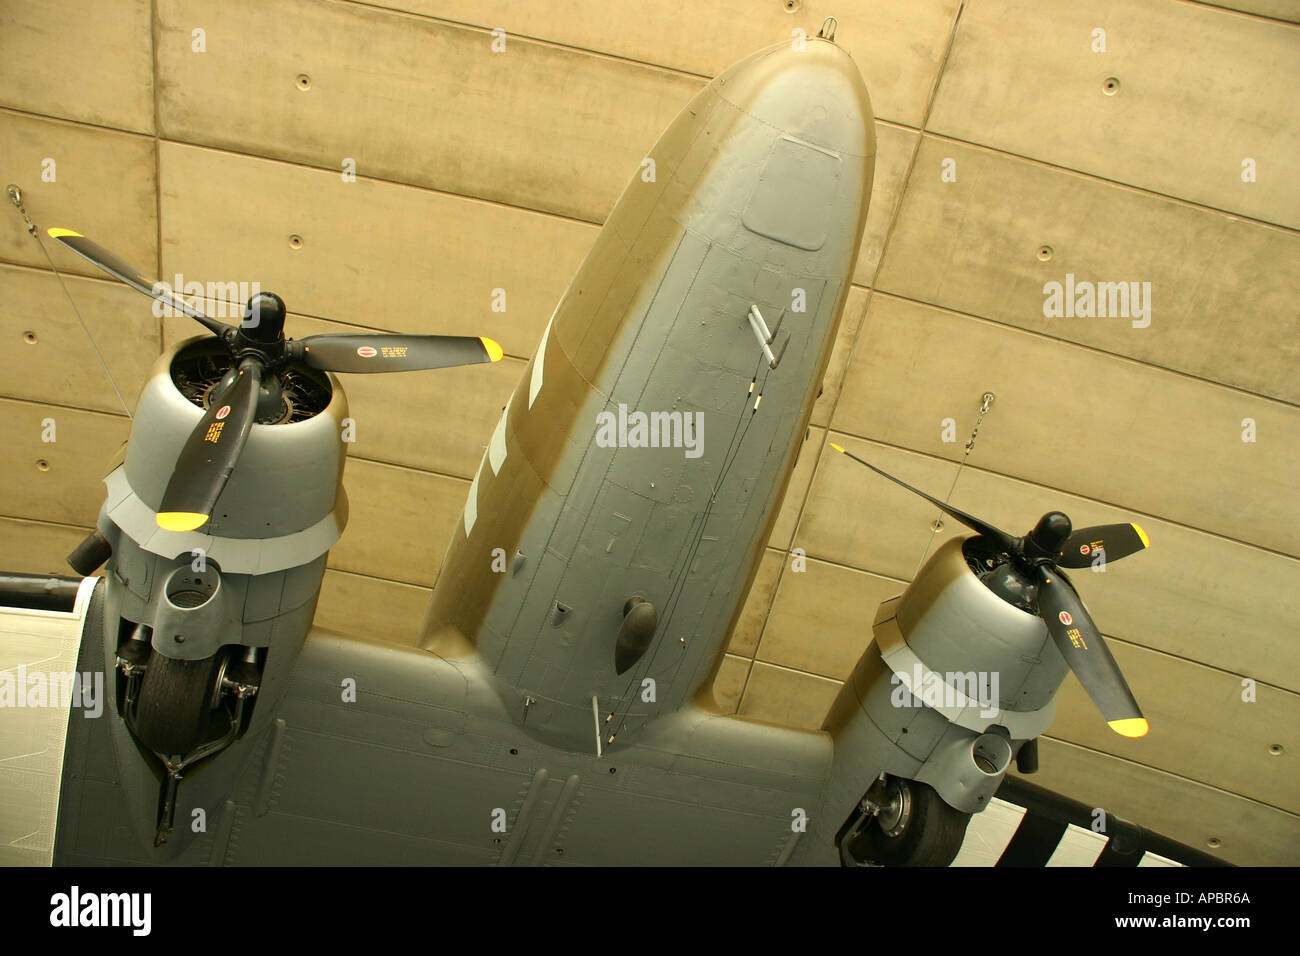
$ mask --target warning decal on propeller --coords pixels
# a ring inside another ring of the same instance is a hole
[[[368,346],[364,346],[357,348],[356,352],[358,356],[365,358],[370,358],[376,356],[377,352],[375,348]]]
[[[1059,614],[1059,619],[1064,626],[1070,626],[1073,622],[1072,616],[1066,611],[1062,610]]]

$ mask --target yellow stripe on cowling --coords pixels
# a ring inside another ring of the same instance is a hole
[[[480,340],[488,354],[490,361],[494,363],[501,360],[504,353],[502,348],[495,340],[485,337],[480,337]]]
[[[197,529],[209,520],[209,516],[199,513],[177,512],[162,512],[157,514],[156,521],[159,527],[165,530],[176,532],[187,532]]]
[[[845,453],[845,449],[841,446],[835,443],[831,442],[830,447],[836,451],[841,453]]]
[[[1109,721],[1108,724],[1112,730],[1125,737],[1136,738],[1145,736],[1149,730],[1149,725],[1146,719],[1139,717]]]
[[[82,234],[70,229],[55,227],[47,229],[47,234],[52,238],[56,239],[67,236],[76,237],[83,237]]]
[[[1150,541],[1146,533],[1143,528],[1135,523],[1131,523],[1132,528],[1135,530],[1142,542],[1144,548],[1149,547],[1150,545]]]

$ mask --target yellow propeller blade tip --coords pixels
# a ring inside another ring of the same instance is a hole
[[[47,234],[52,238],[56,239],[67,236],[76,237],[84,237],[80,233],[70,229],[55,227],[47,229]]]
[[[176,532],[186,532],[195,530],[204,524],[209,520],[208,516],[199,513],[177,512],[157,513],[156,521],[159,527],[165,530]]]
[[[1138,738],[1145,736],[1149,730],[1149,725],[1146,719],[1138,717],[1109,721],[1108,724],[1113,731],[1125,737]]]
[[[845,453],[846,450],[841,446],[833,442],[829,443],[831,448],[840,453]]]
[[[504,353],[502,348],[495,340],[485,337],[479,337],[489,357],[490,361],[494,363],[501,360]]]
[[[1144,548],[1150,547],[1150,540],[1143,528],[1135,523],[1131,525],[1138,535],[1143,544]]]

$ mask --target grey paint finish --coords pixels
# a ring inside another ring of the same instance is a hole
[[[547,487],[533,502],[517,541],[525,563],[498,584],[479,633],[467,634],[499,680],[499,691],[530,734],[557,746],[596,749],[591,699],[597,700],[603,746],[619,746],[643,727],[693,698],[714,666],[740,598],[761,554],[750,545],[766,533],[803,435],[846,294],[870,190],[874,137],[867,98],[851,62],[832,44],[812,40],[804,53],[778,44],[731,68],[696,97],[652,151],[667,185],[658,204],[646,210],[637,191],[648,189],[634,176],[601,236],[657,231],[675,237],[661,266],[643,279],[583,396],[572,429],[551,436],[559,458],[551,472],[536,466]],[[529,417],[539,373],[544,393],[555,353],[577,356],[585,349],[583,277],[619,265],[602,261],[602,239],[565,295],[500,427],[505,455],[485,454],[466,513],[520,508],[511,490],[510,469],[529,466],[520,431],[556,427]],[[597,415],[624,416],[638,411],[700,416],[703,442],[699,457],[677,448],[601,447]],[[614,674],[611,652],[625,603],[638,595],[658,608],[659,627],[645,656],[628,674]],[[772,329],[779,366],[768,369],[747,319],[756,304]],[[444,574],[435,588],[434,607],[453,586]],[[425,623],[427,635],[439,628],[437,617]],[[466,521],[467,539],[478,522]]]
[[[342,424],[348,415],[347,402],[336,378],[328,375],[333,396],[325,411],[301,422],[272,425],[254,424],[236,468],[218,501],[218,508],[204,529],[219,539],[273,539],[310,530],[334,511],[346,457],[346,446],[342,439]],[[125,474],[131,490],[150,510],[157,512],[181,448],[204,412],[181,395],[171,382],[170,368],[176,354],[192,344],[210,342],[211,338],[202,336],[179,343],[159,356],[142,391],[125,458]],[[191,541],[171,533],[177,552]],[[340,533],[347,513],[336,522]]]
[[[268,647],[290,625],[285,616],[292,614],[301,635],[310,625],[326,562],[324,553],[294,567],[257,574],[229,572],[212,558],[205,573],[195,572],[193,555],[186,550],[171,558],[147,552],[128,536],[110,525],[109,539],[114,549],[113,564],[108,568],[111,617],[153,627],[153,646],[171,658],[196,661],[210,656],[223,645],[240,643],[252,647]],[[180,583],[195,576],[220,581],[216,596],[198,608],[178,608],[167,599],[168,582]],[[185,641],[174,641],[176,634],[184,634]],[[110,631],[115,638],[118,632],[115,624]]]
[[[152,835],[152,815],[142,815],[131,828],[103,826],[103,820],[128,817],[128,794],[156,795],[156,785],[140,761],[121,761],[133,751],[115,718],[73,723],[56,857],[59,864],[172,862],[182,864],[548,863],[589,864],[700,862],[757,865],[775,863],[792,832],[793,809],[811,807],[829,761],[830,741],[826,734],[791,731],[685,709],[617,758],[603,759],[541,745],[520,730],[500,707],[485,675],[412,648],[363,643],[317,632],[305,645],[279,710],[284,740],[268,760],[277,730],[257,729],[182,785],[177,820],[189,820],[195,807],[207,810],[208,832],[155,852],[137,832]],[[86,640],[79,668],[101,668],[102,649]],[[635,822],[641,860],[629,859],[625,840],[630,820]],[[353,677],[359,691],[353,704],[342,701],[341,680]],[[493,810],[505,810],[506,832],[492,830]]]
[[[109,492],[103,513],[107,520],[151,553],[168,558],[200,549],[220,562],[224,569],[234,573],[255,574],[279,571],[313,557],[324,555],[340,538],[348,516],[347,498],[343,487],[339,486],[333,508],[317,522],[304,530],[272,538],[238,538],[192,532],[169,532],[157,527],[155,510],[146,505],[130,487],[123,468],[118,467],[104,479]]]
[[[335,380],[333,396],[324,412],[305,421],[286,425],[254,425],[240,463],[221,497],[209,527],[215,534],[169,532],[156,526],[156,513],[180,449],[203,413],[174,387],[170,370],[175,357],[203,337],[181,343],[159,356],[142,391],[124,462],[107,476],[108,495],[96,524],[114,549],[107,575],[106,655],[115,656],[118,642],[137,623],[153,628],[149,639],[155,651],[177,660],[199,661],[214,656],[223,646],[276,647],[267,675],[268,688],[281,683],[312,620],[328,551],[346,524],[347,504],[340,482],[346,449],[340,438],[348,404]],[[170,599],[173,591],[197,588],[211,595],[201,606],[179,606]]]

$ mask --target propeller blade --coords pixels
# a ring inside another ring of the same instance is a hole
[[[1114,561],[1142,550],[1150,545],[1149,537],[1139,525],[1132,523],[1124,523],[1089,527],[1076,530],[1066,539],[1055,562],[1059,567],[1072,568],[1084,568],[1089,566],[1095,558],[1096,552],[1103,551],[1107,562]]]
[[[953,518],[980,534],[993,539],[1004,549],[1014,554],[1020,552],[1018,539],[919,490],[871,464],[832,441],[831,448],[925,499]]]
[[[1149,726],[1109,649],[1068,579],[1048,566],[1038,566],[1037,571],[1039,579],[1039,612],[1059,650],[1109,725],[1116,733],[1128,737],[1142,737],[1148,732]]]
[[[183,532],[195,530],[207,522],[234,468],[254,423],[261,378],[261,366],[254,361],[246,361],[232,384],[212,404],[190,436],[181,452],[167,487],[156,519],[159,527],[169,531]]]
[[[327,334],[311,336],[300,340],[302,361],[310,367],[325,371],[349,373],[370,373],[433,369],[499,361],[503,355],[502,347],[492,339],[483,337],[432,335],[406,335],[375,333]]]
[[[51,228],[47,230],[49,236],[109,274],[139,291],[198,321],[215,334],[221,337],[231,327],[210,317],[186,304],[182,299],[170,293],[163,283],[146,275],[113,253],[73,230],[62,228]]]

